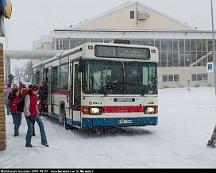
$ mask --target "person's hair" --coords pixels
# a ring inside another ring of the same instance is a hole
[[[32,87],[32,91],[37,91],[41,88],[36,84],[34,84]]]
[[[11,92],[11,93],[10,101],[12,102],[14,98],[15,97],[17,92],[19,92],[19,89],[17,88],[13,88]]]
[[[11,88],[11,84],[7,84],[7,87],[10,88]]]

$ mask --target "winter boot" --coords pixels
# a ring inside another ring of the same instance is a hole
[[[212,139],[208,141],[207,146],[212,148],[216,148],[215,144],[215,140],[214,142]]]

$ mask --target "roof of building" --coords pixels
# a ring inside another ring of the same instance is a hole
[[[181,30],[193,30],[192,28],[185,24],[177,20],[167,16],[147,6],[142,3],[137,1],[138,2],[127,2],[118,6],[103,13],[99,15],[84,21],[79,23],[79,24],[73,26],[65,29],[66,30],[86,30],[90,29],[90,30],[93,28],[89,28],[89,24],[90,25],[93,23],[98,21],[99,20],[103,20],[107,17],[114,14],[115,13],[117,13],[124,9],[135,6],[138,6],[144,8],[144,9],[149,11],[152,13],[156,14],[164,19],[169,22],[175,24],[179,26]],[[96,30],[109,30],[110,28],[107,28],[105,24],[104,29],[98,22],[98,26],[94,28],[93,29]],[[146,29],[141,27],[142,28],[136,28],[139,30]],[[161,30],[157,28],[156,28],[152,28],[150,29]],[[113,28],[110,29],[117,29],[114,25]],[[170,30],[174,30],[176,28],[170,28]],[[162,27],[161,29],[164,30]],[[122,30],[122,28],[119,29]],[[126,27],[125,29],[127,29]]]

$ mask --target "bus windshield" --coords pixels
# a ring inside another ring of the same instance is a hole
[[[83,85],[83,92],[86,94],[106,94],[104,95],[113,94],[137,94],[141,95],[150,94],[158,94],[157,85],[157,67],[156,63],[140,62],[121,62],[117,61],[99,60],[84,60]]]

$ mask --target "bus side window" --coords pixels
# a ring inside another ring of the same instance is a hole
[[[79,66],[77,63],[75,66],[75,71],[74,86],[74,110],[80,110],[81,102],[81,75],[79,71]]]

